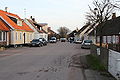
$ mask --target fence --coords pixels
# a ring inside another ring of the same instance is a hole
[[[91,45],[91,50],[90,51],[92,55],[97,56],[103,65],[105,66],[106,70],[108,70],[117,80],[119,76],[120,78],[120,52],[119,52],[112,50],[110,50],[116,47],[112,47],[111,45],[111,49],[104,48],[102,47],[99,48],[99,47],[95,45]],[[114,49],[116,50],[118,49]]]
[[[109,50],[109,59],[108,63],[109,63],[108,67],[108,71],[118,80],[120,80],[120,53],[112,50]]]
[[[120,44],[108,44],[108,48],[118,52],[120,52]]]

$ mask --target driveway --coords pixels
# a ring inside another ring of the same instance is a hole
[[[71,59],[72,56],[78,54],[81,56],[89,54],[89,50],[87,50],[81,49],[79,44],[71,44],[67,42],[59,42],[55,44],[48,44],[48,46],[41,47],[23,48],[9,49],[0,53],[0,80],[84,80],[84,76],[82,70],[83,69],[80,69],[68,66],[70,65],[72,60]]]

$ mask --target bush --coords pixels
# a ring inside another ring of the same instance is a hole
[[[88,64],[91,69],[101,71],[105,71],[105,68],[103,64],[101,64],[100,60],[95,56],[94,56],[90,54],[91,55],[86,56]]]

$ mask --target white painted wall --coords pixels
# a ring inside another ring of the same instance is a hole
[[[108,66],[109,64],[108,69],[108,71],[118,80],[119,80],[120,80],[120,79],[118,79],[117,73],[118,75],[119,73],[119,78],[120,76],[120,53],[112,50],[109,50],[109,59]]]
[[[34,39],[45,38],[48,42],[48,34],[46,33],[41,33],[36,30],[31,24],[32,23],[28,23],[30,22],[26,19],[24,21],[28,26],[29,24],[29,26],[34,32]]]

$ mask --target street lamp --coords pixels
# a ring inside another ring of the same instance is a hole
[[[95,24],[93,28],[94,28],[94,42],[96,45],[97,40],[96,29],[96,25],[97,27],[96,21]],[[97,13],[98,9],[96,8],[94,8],[94,13],[96,17],[97,18],[98,18],[98,14]]]

